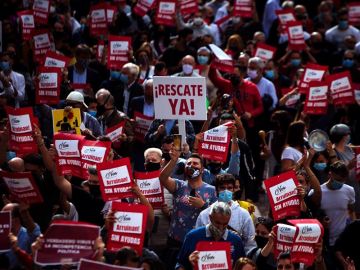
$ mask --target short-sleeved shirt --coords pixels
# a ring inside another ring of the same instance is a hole
[[[197,218],[201,211],[205,209],[217,200],[215,188],[207,183],[203,183],[200,187],[195,189],[195,192],[205,201],[205,205],[201,208],[197,208],[192,206],[188,204],[188,198],[192,189],[188,182],[177,179],[175,179],[176,185],[176,189],[173,194],[174,198],[173,213],[171,219],[169,233],[169,237],[170,237],[178,241],[183,242],[185,236],[188,232],[194,228]]]
[[[287,159],[292,160],[296,163],[302,158],[303,154],[299,151],[296,149],[292,147],[288,146],[283,151],[281,156],[281,160]]]

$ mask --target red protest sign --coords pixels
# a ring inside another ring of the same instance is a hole
[[[4,181],[8,188],[12,196],[14,201],[23,202],[29,204],[33,204],[42,203],[43,199],[39,190],[31,173],[29,172],[14,173],[12,172],[0,171],[0,175]]]
[[[273,217],[275,221],[288,217],[300,216],[300,200],[297,192],[297,188],[298,182],[297,177],[294,171],[289,171],[270,178],[264,181],[272,212]]]
[[[33,9],[35,21],[38,24],[42,24],[46,25],[48,23],[48,19],[50,11],[50,0],[34,0],[33,5]]]
[[[11,220],[12,220],[10,211],[1,211],[0,214],[0,252],[6,252],[10,250],[11,248],[10,242],[9,239],[9,234],[11,231]]]
[[[355,150],[356,166],[355,165],[356,176],[359,181],[360,179],[360,147],[356,147]]]
[[[77,269],[80,270],[142,270],[143,268],[124,267],[122,266],[112,265],[96,261],[84,259],[81,259]]]
[[[108,251],[118,251],[121,247],[125,246],[129,246],[137,251],[140,256],[142,255],[142,247],[143,249],[145,231],[147,220],[148,213],[148,209],[146,206],[138,204],[130,204],[122,203],[115,201],[112,204],[112,209],[115,213],[115,222],[110,230],[107,245]]]
[[[258,57],[266,61],[273,59],[276,51],[276,48],[268,45],[264,43],[258,43],[255,52],[255,57]]]
[[[300,81],[299,87],[300,93],[306,94],[307,88],[309,87],[309,83],[312,81],[316,81],[318,82],[322,81],[328,69],[328,67],[310,63],[306,65],[305,69]]]
[[[135,128],[134,126],[135,139],[141,142],[144,142],[144,139],[146,134],[154,119],[154,117],[147,116],[139,112],[134,112]]]
[[[123,121],[118,124],[112,127],[106,129],[105,131],[105,135],[110,138],[111,141],[114,142],[121,138],[121,135],[125,133],[124,132],[125,121]]]
[[[16,152],[20,155],[31,153],[37,153],[38,149],[37,145],[33,137],[33,128],[32,124],[35,120],[34,121],[33,109],[28,107],[26,108],[18,108],[6,107],[6,111],[8,115],[9,121],[10,130],[9,149]]]
[[[315,219],[300,219],[296,220],[288,220],[288,222],[296,227],[296,233],[294,239],[294,241],[291,252],[291,261],[294,262],[303,263],[308,266],[312,265],[316,257],[315,254],[315,245],[320,242],[323,236],[324,232],[323,227],[319,221]]]
[[[175,19],[176,13],[175,15],[176,9],[176,0],[161,0],[158,2],[158,6],[156,14],[155,21],[158,24],[168,26],[175,26]]]
[[[82,177],[82,173],[81,158],[80,154],[81,144],[85,137],[80,135],[65,133],[55,133],[54,136],[54,145],[58,155],[56,162],[57,163],[58,173],[63,174],[61,175],[66,175],[70,174],[75,176]]]
[[[348,19],[350,24],[353,25],[357,26],[360,25],[360,3],[353,2],[348,4]]]
[[[47,51],[51,49],[51,43],[49,31],[45,29],[41,29],[43,30],[35,30],[33,35],[34,49],[34,57],[35,61],[41,62],[44,55]]]
[[[315,82],[313,80],[310,84],[308,92],[306,96],[306,99],[304,107],[304,112],[308,114],[321,115],[322,115],[326,114],[328,105],[328,84],[324,82]]]
[[[199,258],[198,263],[194,268],[198,270],[211,269],[217,270],[218,269],[232,269],[231,258],[231,246],[230,242],[219,242],[201,241],[196,244],[196,250],[199,251]]]
[[[352,83],[351,76],[349,71],[339,73],[330,75],[326,78],[327,83],[328,81],[330,93],[333,100],[333,104],[336,106],[340,106],[348,104],[352,104],[355,103],[355,99],[354,94]]]
[[[44,246],[36,252],[34,260],[37,264],[42,265],[77,264],[81,258],[91,258],[94,254],[95,250],[93,249],[96,238],[99,237],[100,229],[98,226],[81,222],[63,221],[52,222],[49,227],[44,236]]]
[[[108,24],[112,23],[114,15],[117,11],[117,6],[113,5],[109,4],[111,3],[106,3],[106,16],[107,22]]]
[[[100,62],[102,62],[104,56],[105,57],[106,57],[105,52],[105,45],[103,40],[99,40],[97,45],[96,46],[96,59]]]
[[[293,9],[283,9],[281,10],[276,10],[275,12],[278,17],[278,18],[280,22],[281,31],[284,35],[286,32],[286,26],[288,22],[294,22],[296,21],[295,16]]]
[[[288,46],[290,50],[298,50],[296,51],[304,50],[306,47],[302,23],[297,21],[295,22],[289,22],[286,24],[288,37]]]
[[[39,67],[39,71],[38,80],[36,86],[36,104],[58,104],[60,95],[60,87],[62,78],[61,74],[61,70],[58,68]]]
[[[295,107],[295,106],[298,102],[300,99],[301,95],[302,94],[298,93],[290,96],[288,100],[285,102],[285,106],[291,108]],[[282,96],[286,95],[287,94],[293,90],[295,89],[291,88],[282,88],[281,90]]]
[[[139,0],[135,6],[133,12],[134,10],[134,13],[142,17],[151,9],[152,9],[156,2],[156,0]]]
[[[106,4],[102,3],[99,4],[91,6],[90,11],[90,34],[94,36],[100,36],[106,34],[108,29],[107,11]]]
[[[32,10],[25,10],[17,13],[18,16],[21,24],[22,34],[22,39],[25,40],[31,40],[32,36],[32,32],[34,31],[35,27],[35,23],[34,14]]]
[[[203,138],[201,142],[198,150],[201,155],[206,159],[214,160],[222,162],[226,162],[228,155],[229,146],[230,138],[230,134],[228,130],[228,125],[224,124],[214,128],[207,131],[203,133]]]
[[[85,96],[87,96],[85,95],[91,96],[90,92],[92,88],[91,86],[92,85],[87,83],[85,84],[70,84],[70,86],[72,90],[77,91],[81,93]]]
[[[163,188],[160,182],[159,177],[160,173],[159,171],[155,171],[153,172],[134,172],[134,177],[137,184],[141,191],[148,200],[155,210],[156,209],[161,209],[161,208],[164,203],[164,197]]]
[[[215,56],[215,58],[212,62],[212,65],[216,68],[222,71],[226,72],[233,73],[234,69],[232,57],[227,54],[220,48],[217,46],[213,44],[210,44],[209,46]]]
[[[233,16],[237,16],[245,18],[252,18],[253,16],[253,0],[235,0],[233,12]]]
[[[180,3],[180,12],[182,16],[184,16],[198,12],[198,4],[196,0],[181,0]]]
[[[44,67],[55,68],[64,68],[68,66],[70,62],[71,59],[65,56],[52,51],[47,51],[45,55],[44,63]]]
[[[123,65],[129,61],[128,54],[131,47],[131,37],[121,36],[117,36],[109,35],[108,40],[108,49],[109,47],[108,54],[107,65],[109,69],[121,69]]]
[[[132,177],[132,172],[129,158],[122,158],[122,159],[109,162],[103,163],[97,165],[97,170],[100,186],[100,188],[104,201],[108,201],[120,199],[129,197],[133,197],[133,193],[129,190],[134,184]]]
[[[274,230],[276,236],[274,240],[274,256],[277,258],[280,253],[288,251],[291,251],[296,231],[296,227],[290,225],[278,223],[275,227]]]

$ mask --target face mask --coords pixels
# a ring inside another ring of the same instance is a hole
[[[313,167],[318,171],[324,171],[327,167],[327,163],[314,163]]]
[[[170,161],[171,159],[171,157],[169,153],[166,152],[162,154],[162,158],[166,160],[164,161]]]
[[[200,174],[200,170],[192,167],[190,166],[186,166],[185,169],[185,174],[188,179],[193,179],[197,178]]]
[[[160,169],[160,163],[156,162],[157,163],[153,162],[147,162],[146,164],[145,162],[145,167],[146,171],[150,172],[155,171],[161,170]]]
[[[197,57],[198,62],[200,65],[204,65],[208,63],[209,58],[208,56],[204,56],[200,55],[198,56]]]
[[[354,60],[352,59],[344,59],[342,63],[343,67],[345,68],[349,68],[353,67],[354,63]]]
[[[226,189],[226,190],[219,192],[219,196],[218,197],[219,201],[226,203],[230,202],[231,201],[233,197],[233,193],[230,191]]]
[[[110,78],[113,80],[120,80],[121,74],[120,72],[116,71],[111,71],[110,74]]]
[[[10,65],[9,62],[1,61],[0,64],[0,69],[3,70],[9,70],[10,69]]]
[[[247,71],[247,75],[248,75],[250,79],[255,79],[258,75],[257,70],[249,69]]]
[[[100,116],[104,114],[106,110],[105,106],[103,105],[97,105],[97,115]]]
[[[272,80],[274,79],[275,75],[275,74],[274,70],[265,70],[264,75],[267,79]]]
[[[11,160],[11,159],[16,157],[16,153],[12,151],[8,151],[7,153],[6,151],[6,159],[7,161]]]
[[[210,222],[209,229],[209,230],[211,234],[214,238],[214,239],[219,240],[221,239],[225,232],[225,230],[221,230],[219,229],[211,223]]]
[[[348,21],[344,20],[340,20],[338,25],[339,29],[344,30],[348,28]]]
[[[263,248],[267,243],[268,242],[268,238],[258,235],[255,236],[255,240],[257,244],[257,245],[259,248]]]
[[[119,76],[120,81],[121,81],[125,84],[127,84],[129,80],[128,75],[127,75],[120,73],[120,78]]]
[[[291,59],[291,64],[293,67],[297,67],[300,66],[301,62],[301,59]]]
[[[193,24],[196,26],[201,26],[203,23],[203,19],[199,17],[195,18],[194,17]]]
[[[221,167],[222,166],[221,163],[208,163],[207,166],[208,170],[214,175],[216,175],[220,173]]]
[[[343,184],[343,183],[333,179],[330,181],[330,188],[333,190],[338,190],[342,188]]]
[[[230,78],[231,84],[236,87],[237,86],[240,84],[240,77],[236,75],[232,75]]]
[[[232,44],[228,47],[233,51],[237,51],[238,50],[238,46],[236,44]]]
[[[88,113],[89,114],[94,117],[98,116],[97,115],[97,111],[93,110],[89,110]]]
[[[188,64],[183,64],[182,67],[183,73],[189,75],[187,74],[192,74],[193,70],[193,66]]]

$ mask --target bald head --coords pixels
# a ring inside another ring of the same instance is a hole
[[[25,170],[24,160],[18,157],[14,157],[16,158],[12,158],[8,163],[9,167],[12,172],[24,172]]]
[[[185,55],[187,56],[183,57],[182,62],[183,66],[184,64],[188,64],[190,65],[195,66],[195,61],[194,57],[190,55]]]

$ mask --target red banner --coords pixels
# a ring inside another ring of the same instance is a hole
[[[134,172],[134,177],[137,184],[141,191],[148,200],[155,210],[156,209],[161,209],[161,208],[164,203],[164,197],[163,188],[160,182],[159,177],[160,173],[159,171],[155,171],[153,172]]]
[[[328,84],[325,82],[319,82],[312,81],[310,84],[308,92],[306,95],[306,99],[304,107],[304,112],[308,114],[321,115],[323,115],[327,113],[328,103]]]
[[[43,199],[39,190],[35,182],[31,173],[29,172],[14,173],[12,172],[0,171],[0,175],[4,181],[8,188],[12,196],[14,201],[19,202],[24,202],[28,204],[33,204],[42,203]]]
[[[41,29],[43,30],[35,30],[33,35],[34,49],[34,57],[35,61],[40,62],[43,60],[43,56],[45,55],[47,51],[51,49],[51,43],[49,31],[45,29]]]
[[[57,68],[64,68],[68,66],[70,62],[71,59],[65,56],[52,51],[47,51],[45,55],[44,63],[44,67],[47,67],[52,68],[50,67]]]
[[[134,196],[133,192],[129,191],[129,190],[134,184],[132,177],[132,172],[129,158],[122,158],[122,159],[104,163],[98,164],[97,167],[99,182],[103,200],[106,201],[110,201]]]
[[[156,2],[156,0],[139,0],[134,8],[133,12],[136,14],[141,17],[145,16],[145,15],[149,10],[153,8]]]
[[[64,133],[55,133],[54,136],[54,145],[58,155],[56,162],[57,162],[58,173],[64,175],[68,175],[68,174],[80,177],[82,177],[82,171],[80,151],[82,142],[85,137],[80,135]]]
[[[108,264],[96,261],[84,259],[81,259],[77,269],[80,270],[143,270],[143,268],[138,268],[126,267]]]
[[[85,96],[91,96],[90,92],[92,88],[91,85],[92,84],[70,84],[71,89],[75,91],[77,91],[81,93]]]
[[[276,51],[276,48],[268,45],[264,43],[258,43],[256,48],[254,56],[263,59],[265,62],[269,60],[273,59]]]
[[[25,10],[17,13],[18,16],[21,24],[22,34],[22,39],[25,40],[31,40],[32,36],[32,33],[35,29],[35,23],[34,14],[32,10]]]
[[[9,251],[11,248],[10,242],[9,241],[9,234],[11,231],[11,220],[12,220],[10,211],[5,211],[7,212],[0,212],[0,251],[1,253]]]
[[[100,229],[98,226],[81,222],[63,221],[52,222],[49,227],[44,236],[45,240],[43,247],[36,252],[34,260],[38,265],[52,265],[75,264],[79,262],[81,258],[91,258],[94,254],[95,250],[93,249],[95,241],[100,234]]]
[[[350,24],[355,26],[359,26],[360,24],[360,3],[353,2],[348,4],[348,19]]]
[[[287,31],[287,23],[290,22],[295,22],[296,20],[295,15],[293,9],[285,9],[281,10],[276,10],[275,12],[278,17],[280,24],[282,34],[285,34]]]
[[[96,46],[96,58],[101,64],[103,56],[105,53],[105,45],[103,40],[99,40],[97,45]],[[106,59],[105,57],[104,59]],[[106,58],[106,55],[105,56]]]
[[[201,241],[196,244],[196,250],[199,251],[199,258],[198,263],[194,268],[198,270],[211,269],[215,270],[220,269],[232,269],[231,258],[231,246],[230,242],[219,242]]]
[[[117,10],[117,6],[113,5],[109,4],[111,3],[106,3],[106,11],[107,23],[110,24],[112,23],[114,15],[116,14]]]
[[[300,215],[300,200],[297,191],[298,182],[297,177],[294,171],[289,171],[270,178],[264,181],[264,185],[265,185],[272,212],[273,217],[275,221],[289,217],[296,217]]]
[[[356,174],[357,179],[360,180],[360,147],[356,147],[355,150],[356,166],[355,168]]]
[[[253,0],[235,0],[233,12],[233,16],[238,16],[244,18],[252,18],[253,16]]]
[[[155,19],[156,24],[158,24],[168,26],[175,26],[176,6],[176,0],[160,0],[158,4],[158,6]]]
[[[222,162],[226,162],[228,155],[229,145],[230,139],[230,135],[228,131],[228,125],[224,124],[214,128],[207,131],[203,133],[203,138],[198,149],[200,154],[206,159],[214,160]]]
[[[198,4],[196,0],[181,0],[180,3],[180,12],[182,16],[191,15],[189,14],[197,13],[198,11]]]
[[[60,100],[60,88],[62,77],[60,68],[54,68],[40,67],[39,70],[38,81],[36,85],[36,104],[52,104],[57,105]]]
[[[112,228],[110,230],[108,238],[107,247],[108,251],[118,251],[121,247],[125,246],[129,246],[135,250],[136,250],[140,257],[141,256],[144,242],[144,237],[146,228],[148,209],[146,206],[139,204],[130,204],[122,203],[115,201],[112,204],[112,211],[115,211],[115,221]]]
[[[306,65],[305,69],[300,81],[299,88],[300,93],[305,94],[306,94],[308,89],[310,81],[315,81],[319,82],[322,81],[328,69],[328,67],[327,66],[323,66],[311,63],[310,63]]]
[[[215,56],[214,60],[212,61],[212,65],[216,68],[220,70],[225,72],[232,73],[234,72],[233,60],[232,60],[231,56],[227,55],[222,49],[217,46],[213,44],[209,44],[210,47]]]
[[[288,48],[291,50],[295,50],[300,51],[306,49],[306,45],[304,37],[303,27],[301,22],[289,22],[286,24],[287,28],[288,40]]]
[[[34,0],[33,5],[34,18],[36,23],[38,24],[42,24],[46,25],[48,23],[48,19],[50,11],[50,0]]]
[[[106,129],[105,131],[105,135],[110,138],[111,141],[114,142],[118,140],[124,132],[125,121],[121,121],[120,123],[112,127]]]
[[[106,35],[108,31],[107,7],[107,4],[103,3],[102,3],[95,5],[91,6],[89,14],[90,14],[90,33],[91,35],[96,36]]]
[[[131,49],[131,37],[123,36],[115,36],[109,35],[108,40],[108,58],[107,65],[109,69],[121,69],[123,65],[129,62],[128,54],[130,49]]]
[[[296,227],[285,224],[280,223],[275,226],[274,231],[274,232],[276,236],[274,240],[274,257],[277,258],[280,253],[288,251],[291,251],[296,231]]]
[[[308,266],[311,266],[316,258],[315,253],[315,245],[320,242],[323,236],[324,232],[323,227],[319,221],[315,219],[300,219],[296,220],[288,220],[288,222],[296,227],[296,233],[294,239],[294,241],[291,252],[291,261],[294,262],[303,263]]]
[[[285,106],[290,108],[294,108],[297,103],[299,102],[301,95],[300,93],[292,95],[291,95],[287,101],[285,102]],[[293,90],[295,89],[291,88],[282,88],[281,91],[282,96],[286,95],[287,94]]]
[[[336,106],[340,106],[348,104],[352,104],[355,103],[354,91],[353,88],[352,83],[351,76],[349,71],[345,71],[340,73],[329,75],[326,79],[329,85],[331,96],[333,100],[333,104]]]
[[[134,112],[135,127],[134,130],[135,135],[135,139],[141,142],[144,142],[144,139],[147,132],[150,126],[154,119],[154,117],[152,117],[146,116],[139,112]]]
[[[10,130],[9,149],[15,152],[19,155],[22,155],[32,153],[37,153],[38,149],[37,145],[33,137],[33,128],[32,124],[34,123],[35,119],[33,113],[33,109],[29,107],[25,108],[17,108],[17,109],[10,107],[6,107],[6,111],[8,115],[9,121]]]

